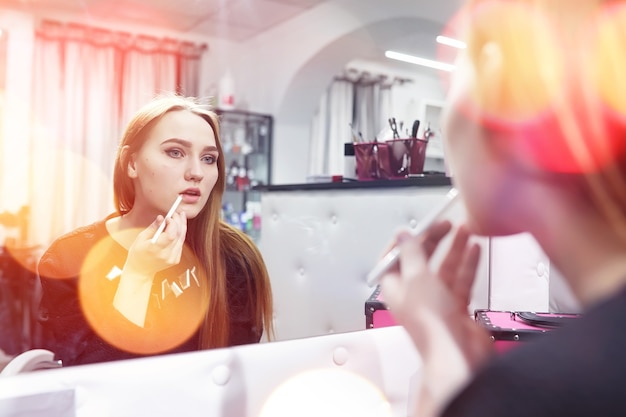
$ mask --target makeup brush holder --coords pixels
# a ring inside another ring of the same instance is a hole
[[[359,142],[354,144],[356,163],[357,176],[358,180],[362,181],[382,179],[387,179],[391,177],[391,169],[389,163],[389,145],[383,142]]]
[[[389,162],[392,178],[405,178],[411,175],[422,174],[425,161],[425,155],[428,141],[415,138],[406,138],[404,139],[394,139],[386,141],[389,149]]]

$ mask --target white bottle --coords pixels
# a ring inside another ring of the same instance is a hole
[[[234,109],[235,105],[234,80],[229,70],[220,78],[219,89],[219,103],[218,108],[226,110],[230,110]]]

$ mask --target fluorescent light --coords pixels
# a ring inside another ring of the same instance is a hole
[[[461,49],[465,49],[467,45],[466,44],[466,43],[459,40],[440,35],[436,37],[436,41],[441,44],[442,44],[456,48]]]
[[[456,68],[454,65],[432,60],[392,51],[386,51],[384,55],[388,58],[419,65],[437,69],[445,71],[452,71]]]

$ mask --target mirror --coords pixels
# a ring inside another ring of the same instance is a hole
[[[28,119],[28,107],[22,99],[34,88],[30,83],[37,62],[29,62],[34,43],[34,31],[46,20],[87,25],[116,33],[144,34],[155,37],[180,39],[208,46],[200,67],[196,89],[201,96],[217,95],[225,74],[231,74],[235,109],[273,115],[272,184],[303,183],[306,179],[311,121],[325,90],[333,78],[352,70],[410,80],[395,92],[399,108],[404,109],[399,117],[407,121],[422,113],[423,103],[438,103],[444,98],[439,71],[385,59],[385,50],[395,50],[435,59],[438,55],[435,37],[444,32],[444,27],[461,4],[461,0],[448,1],[424,0],[295,0],[288,2],[273,0],[244,0],[223,3],[215,1],[187,2],[184,8],[176,1],[158,3],[147,0],[126,0],[126,7],[118,7],[113,18],[106,1],[70,2],[59,0],[34,0],[27,2],[16,0],[6,2],[0,10],[0,23],[11,22],[10,35],[0,38],[0,63],[7,63],[7,49],[15,33],[20,45],[13,61],[8,55],[8,67],[0,64],[0,98],[4,96],[2,78],[9,72],[18,77],[6,85],[7,96],[12,100],[0,109],[0,118],[8,114],[6,108],[13,107],[11,119],[2,124],[12,135],[3,135],[0,150],[16,146],[15,138],[24,138],[23,143],[30,143],[30,133],[17,129],[17,123]],[[6,211],[16,214],[21,206],[30,204],[28,191],[34,186],[32,182],[17,190],[15,186],[0,188],[0,212]],[[110,213],[110,184],[104,174],[102,192],[89,195],[98,200],[97,210],[80,210],[81,217],[69,219],[82,225]],[[37,234],[57,235],[63,231],[40,223],[33,207],[27,245],[33,246],[49,244],[36,238]],[[109,143],[91,156],[97,169],[106,173],[116,145]],[[12,156],[18,156],[29,150],[20,148]],[[0,172],[0,178],[7,178],[6,172]],[[12,172],[12,179],[22,177]],[[225,9],[216,11],[221,3]]]

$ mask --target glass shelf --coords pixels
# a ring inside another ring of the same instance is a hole
[[[221,110],[216,110],[220,118],[220,131],[226,166],[226,190],[223,200],[223,213],[225,220],[248,233],[253,239],[258,240],[260,233],[260,193],[251,188],[271,184],[271,154],[273,117],[269,115],[237,110]]]

